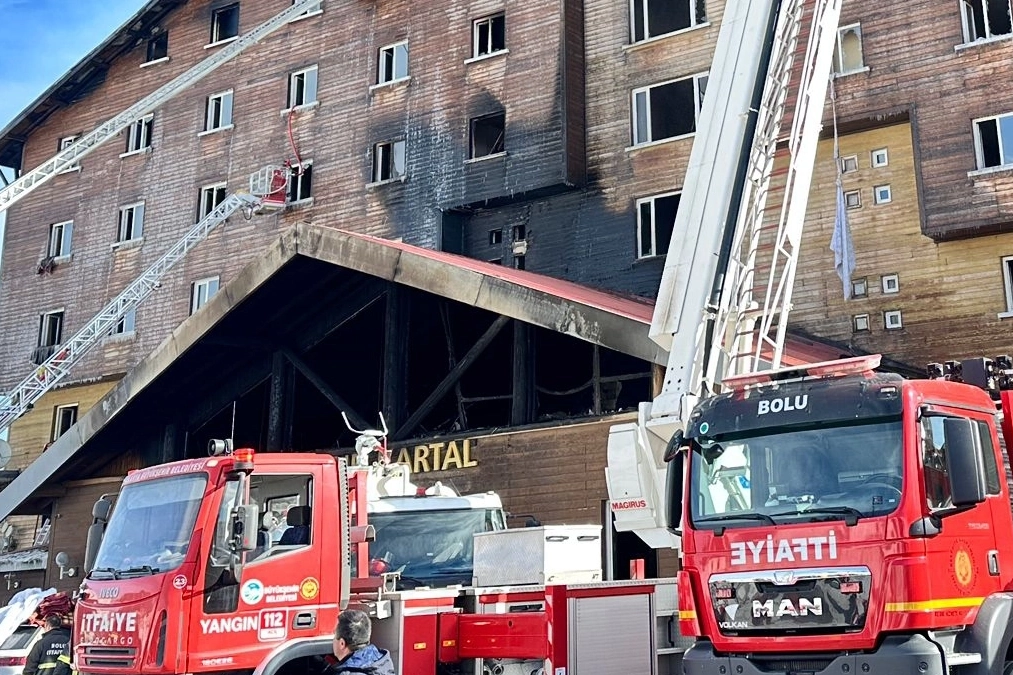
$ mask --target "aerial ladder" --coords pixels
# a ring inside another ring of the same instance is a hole
[[[11,390],[0,395],[0,431],[6,429],[50,390],[133,309],[137,307],[160,283],[165,274],[222,223],[239,210],[249,217],[255,213],[285,207],[289,172],[283,167],[268,166],[250,177],[250,190],[231,194],[207,214],[153,264],[142,273],[65,343],[56,347],[52,354]],[[321,0],[299,0],[288,7],[88,133],[33,170],[25,173],[0,191],[0,212],[5,210],[155,109],[295,18],[320,4]]]
[[[654,548],[679,547],[678,538],[666,528],[665,452],[678,446],[691,411],[701,399],[720,392],[723,379],[780,366],[795,273],[836,42],[842,0],[739,0],[726,4],[701,113],[650,330],[650,337],[670,354],[661,391],[654,401],[640,403],[637,422],[612,426],[608,443],[606,477],[616,530],[634,532]],[[776,211],[767,205],[778,147],[786,142],[788,155],[782,199]],[[782,133],[791,87],[799,85],[789,129]]]

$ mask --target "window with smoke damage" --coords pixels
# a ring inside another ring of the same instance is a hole
[[[965,41],[969,43],[1013,34],[1013,7],[1010,0],[962,0],[962,16]]]
[[[632,116],[633,146],[694,134],[697,129],[697,123],[706,89],[708,77],[705,73],[690,77],[661,83],[633,90],[632,95]]]
[[[862,33],[860,24],[853,24],[839,28],[833,65],[834,73],[842,75],[865,70],[865,66],[862,42]]]
[[[637,258],[645,258],[667,254],[682,193],[673,192],[637,200]]]
[[[235,3],[230,5],[213,10],[211,26],[210,43],[214,44],[239,36],[239,3]]]
[[[631,0],[631,41],[636,43],[701,25],[707,23],[706,4],[705,0]]]
[[[501,112],[470,119],[470,158],[475,159],[505,153],[505,113]]]
[[[976,120],[974,126],[978,169],[1013,166],[1013,112],[1003,115]]]

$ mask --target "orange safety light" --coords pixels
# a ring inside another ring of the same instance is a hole
[[[254,460],[255,451],[251,448],[241,448],[234,451],[233,455],[237,463],[247,463],[252,464]]]

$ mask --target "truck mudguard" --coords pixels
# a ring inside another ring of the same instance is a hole
[[[289,664],[297,659],[316,656],[325,656],[333,653],[333,637],[329,635],[317,637],[296,639],[280,645],[255,669],[253,675],[278,675]]]
[[[1013,640],[1013,593],[997,593],[986,598],[979,610],[973,625],[960,633],[955,639],[955,651],[963,653],[979,653],[982,657],[981,663],[963,665],[961,672],[970,675],[1002,675],[1008,651]]]

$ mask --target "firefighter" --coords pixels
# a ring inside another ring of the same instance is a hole
[[[23,671],[23,675],[59,675],[54,673],[60,663],[60,656],[66,652],[69,656],[69,648],[71,637],[69,629],[64,626],[62,617],[57,614],[48,614],[44,620],[44,634],[32,648],[27,658]]]
[[[395,675],[394,666],[388,651],[379,649],[370,643],[371,631],[371,624],[368,614],[359,610],[345,610],[340,614],[335,631],[333,646],[334,655],[338,658],[338,663],[329,667],[326,671],[326,675],[335,675],[339,673],[358,673],[368,675]]]

